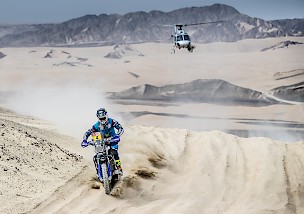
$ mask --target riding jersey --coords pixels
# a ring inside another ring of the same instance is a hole
[[[120,123],[115,120],[111,118],[108,118],[108,120],[106,124],[104,125],[102,125],[100,121],[99,121],[92,126],[92,128],[87,131],[84,135],[83,139],[86,140],[87,140],[90,135],[95,132],[100,132],[102,136],[103,139],[111,137],[114,138],[118,138],[123,134],[124,130]]]

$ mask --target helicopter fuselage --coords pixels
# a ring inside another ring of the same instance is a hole
[[[177,48],[186,48],[190,46],[191,42],[190,36],[186,33],[186,32],[182,31],[177,33],[174,35],[174,43]]]

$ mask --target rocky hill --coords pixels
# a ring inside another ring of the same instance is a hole
[[[257,105],[268,105],[273,103],[276,101],[268,99],[260,92],[245,88],[240,87],[229,83],[225,81],[216,79],[206,80],[199,79],[188,83],[180,84],[176,84],[159,87],[154,86],[146,84],[141,86],[131,88],[121,92],[114,93],[108,98],[114,99],[135,100],[153,100],[170,102],[171,101],[208,102],[215,103],[239,103]]]
[[[206,43],[222,41],[231,42],[251,38],[262,38],[282,36],[304,36],[304,19],[266,21],[259,18],[253,18],[239,12],[234,8],[230,6],[221,4],[215,4],[210,6],[185,8],[168,12],[155,11],[147,12],[136,12],[123,15],[111,14],[89,15],[69,20],[65,22],[56,24],[21,25],[15,26],[0,26],[0,47],[17,46],[47,46],[70,45],[84,45],[88,46],[105,45],[120,43],[161,42],[171,42],[171,35],[174,28],[167,25],[196,23],[223,20],[227,22],[216,24],[201,25],[189,27],[185,30],[189,32],[193,42]]]

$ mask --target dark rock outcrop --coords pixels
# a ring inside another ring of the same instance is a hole
[[[4,58],[5,57],[7,56],[3,53],[1,51],[0,54],[0,59]]]
[[[303,43],[299,42],[291,41],[287,40],[289,41],[284,41],[270,47],[262,49],[261,51],[274,50],[282,48],[288,48],[290,46],[299,45],[303,45]]]
[[[121,45],[116,45],[113,47],[113,51],[112,51],[105,56],[103,57],[108,58],[115,59],[119,59],[125,56],[131,56],[129,55],[138,56],[145,56],[137,50],[130,46],[131,45],[123,44],[119,44]]]
[[[286,86],[282,86],[277,88],[272,89],[273,95],[281,99],[292,101],[300,102],[304,102],[304,82],[302,82],[295,84]]]

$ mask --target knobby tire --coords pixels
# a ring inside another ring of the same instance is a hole
[[[108,170],[106,162],[105,164],[104,162],[101,166],[102,170],[103,182],[103,184],[105,191],[106,194],[110,194],[111,189],[110,188],[110,183],[108,177]]]

